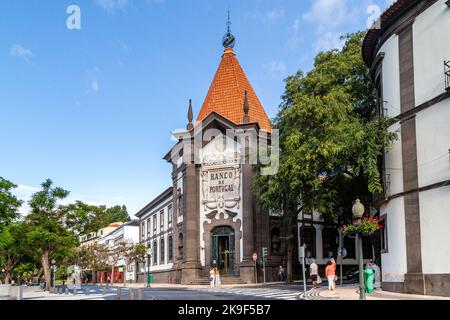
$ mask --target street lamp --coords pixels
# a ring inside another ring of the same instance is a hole
[[[55,287],[55,281],[56,283],[55,273],[56,261],[53,259],[52,258],[51,265],[52,263],[53,279],[53,290]]]
[[[361,232],[356,232],[356,241],[358,253],[359,271],[359,280],[360,300],[366,300],[365,291],[364,281],[363,268],[363,259],[362,240],[362,236]],[[360,225],[365,209],[362,203],[357,199],[352,209],[354,221],[357,221]]]
[[[151,251],[149,251],[150,249],[150,242],[151,244],[150,238],[148,238],[147,243],[147,275],[146,273],[147,281],[147,288],[151,287],[150,286],[150,281],[149,277],[150,273],[150,267]]]

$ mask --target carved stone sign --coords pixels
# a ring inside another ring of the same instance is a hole
[[[240,165],[228,167],[203,167],[202,172],[202,190],[204,210],[207,211],[208,209],[213,210],[217,209],[219,213],[231,208],[238,207],[239,209],[240,193]]]

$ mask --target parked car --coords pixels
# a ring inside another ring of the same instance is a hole
[[[347,272],[346,275],[347,279],[357,281],[359,280],[359,268],[353,268]]]

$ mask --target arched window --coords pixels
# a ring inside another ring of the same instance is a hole
[[[337,247],[338,235],[337,231],[333,228],[331,227],[326,227],[322,230],[323,252],[323,259],[335,258],[336,260],[337,254]]]
[[[306,253],[308,258],[316,258],[316,243],[315,239],[316,235],[315,228],[312,226],[302,226],[300,230],[300,235],[301,245],[306,245],[305,252]]]
[[[179,257],[182,258],[183,256],[183,235],[184,234],[180,233],[178,239],[178,249]]]
[[[153,243],[153,265],[157,265],[158,258],[157,257],[157,243],[155,240]]]
[[[276,227],[272,229],[271,236],[271,253],[274,254],[279,254],[281,249],[280,230],[280,229]]]
[[[173,260],[173,239],[171,235],[170,235],[168,239],[168,243],[169,249],[168,257],[169,261]]]
[[[165,238],[163,237],[161,237],[160,244],[160,260],[161,264],[164,264],[165,262]]]

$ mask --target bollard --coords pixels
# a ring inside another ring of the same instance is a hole
[[[18,286],[17,291],[18,289],[17,294],[17,300],[22,300],[23,298],[23,290],[22,286]]]
[[[68,295],[69,293],[69,289],[67,286],[65,289],[65,294]]]
[[[77,289],[75,286],[73,289],[73,294],[76,295],[77,295]]]
[[[63,294],[63,288],[59,288],[58,290],[58,294],[61,294],[59,295]]]
[[[134,290],[130,288],[129,291],[129,300],[134,300]]]
[[[121,288],[118,288],[117,291],[116,300],[120,300],[121,298]]]
[[[86,288],[85,290],[85,294],[88,295],[90,294],[90,292],[89,288]]]
[[[140,301],[144,300],[145,294],[145,292],[143,288],[140,288],[138,291],[138,300],[142,300]]]
[[[107,289],[105,285],[103,288],[102,294],[105,295],[106,295],[106,291]]]

